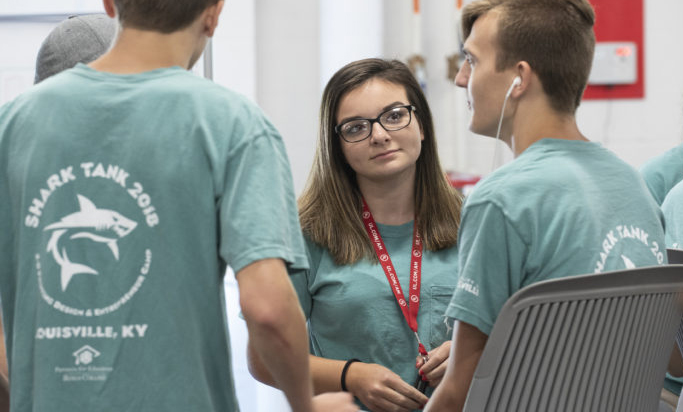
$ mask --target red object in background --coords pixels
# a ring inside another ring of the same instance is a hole
[[[467,173],[449,171],[447,174],[447,179],[451,185],[462,193],[467,194],[482,177],[478,175],[466,174]]]
[[[635,84],[621,85],[589,85],[582,98],[587,99],[644,98],[644,56],[645,52],[643,40],[643,13],[644,9],[643,0],[589,0],[593,6],[596,14],[595,33],[597,42],[634,42],[637,47],[637,80]]]

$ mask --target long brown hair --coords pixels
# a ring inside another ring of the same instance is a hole
[[[366,59],[353,62],[340,69],[329,81],[323,93],[320,111],[320,125],[315,157],[306,187],[299,200],[299,214],[303,232],[314,242],[326,248],[337,264],[352,264],[362,259],[377,260],[372,245],[363,225],[361,217],[361,194],[356,181],[355,173],[346,162],[341,147],[340,137],[334,131],[339,102],[344,95],[372,79],[378,78],[404,87],[410,104],[416,107],[415,116],[424,135],[421,152],[416,163],[415,186],[415,200],[416,220],[425,248],[434,251],[443,249],[456,245],[462,203],[462,199],[458,192],[450,186],[441,167],[438,156],[431,113],[425,97],[418,83],[406,65],[396,60]]]

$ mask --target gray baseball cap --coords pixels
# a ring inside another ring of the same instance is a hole
[[[72,16],[58,24],[50,33],[43,42],[38,53],[36,64],[35,78],[34,83],[38,83],[43,80],[62,71],[73,67],[78,63],[88,63],[96,59],[108,50],[116,34],[116,20],[110,18],[104,14],[92,14],[90,15]]]

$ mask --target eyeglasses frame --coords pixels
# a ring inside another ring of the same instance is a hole
[[[384,130],[388,132],[401,130],[407,127],[411,124],[412,120],[412,113],[417,111],[414,105],[409,104],[407,105],[402,105],[393,107],[382,112],[374,119],[366,118],[361,118],[351,119],[344,122],[338,125],[336,125],[334,129],[335,133],[348,143],[357,143],[365,140],[369,138],[372,134],[372,130],[375,123],[378,123]],[[363,120],[370,122],[369,132],[367,136],[359,140],[350,141],[345,138],[341,132],[341,127],[347,123],[354,121],[358,121]],[[396,129],[388,129],[380,122],[380,118],[385,114],[391,111],[400,108],[409,108],[409,120],[406,125]]]

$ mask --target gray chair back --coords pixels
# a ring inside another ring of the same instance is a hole
[[[670,264],[683,264],[683,250],[679,249],[668,248],[667,251],[667,256],[669,265]]]
[[[682,313],[680,302],[683,297],[683,265],[665,265],[556,279],[537,283],[520,290],[507,301],[498,317],[474,375],[465,407],[466,412],[493,411],[638,411],[657,411],[665,372]]]
[[[667,256],[669,264],[683,264],[683,250],[679,249],[673,249],[669,248],[671,249],[667,249]],[[676,342],[680,352],[683,354],[683,319],[682,317],[676,336]]]

